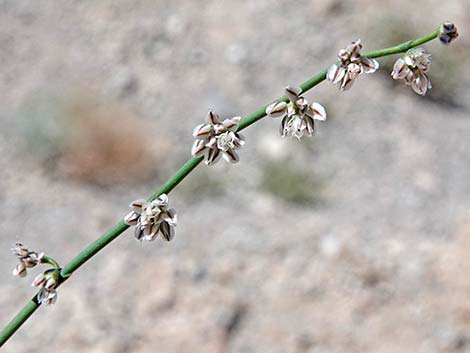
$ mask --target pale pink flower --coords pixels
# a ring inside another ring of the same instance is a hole
[[[432,88],[431,82],[426,74],[430,68],[431,62],[431,54],[427,53],[423,48],[413,48],[406,52],[403,58],[398,58],[394,65],[391,75],[395,80],[403,80],[406,84],[411,86],[416,93],[424,96],[426,94],[427,90]]]
[[[156,199],[150,202],[143,199],[135,200],[130,204],[131,212],[125,216],[124,221],[127,225],[135,226],[135,235],[136,239],[141,241],[143,240],[154,241],[160,233],[164,240],[169,241],[173,239],[175,232],[175,228],[177,224],[177,215],[175,209],[168,209],[168,198],[166,194],[162,194]]]
[[[196,140],[193,144],[191,152],[194,157],[204,156],[205,163],[208,165],[214,165],[221,157],[228,162],[235,163],[239,162],[239,157],[236,151],[245,144],[243,135],[237,132],[240,117],[235,117],[221,121],[218,115],[212,111],[208,112],[208,123],[199,125],[194,128],[193,135]]]
[[[360,39],[358,39],[346,47],[338,52],[338,57],[340,61],[330,67],[327,73],[327,79],[334,84],[337,84],[340,90],[346,90],[350,88],[357,77],[363,73],[373,73],[379,68],[379,64],[377,60],[363,56],[360,53],[362,46]]]
[[[282,137],[289,136],[295,137],[300,140],[305,133],[311,136],[314,134],[314,121],[317,120],[324,121],[326,118],[326,112],[323,106],[315,102],[310,105],[305,97],[300,96],[302,90],[298,87],[287,86],[285,89],[285,94],[289,100],[289,103],[283,102],[276,102],[270,105],[266,109],[266,113],[269,117],[276,118],[282,118],[280,129],[280,133]]]

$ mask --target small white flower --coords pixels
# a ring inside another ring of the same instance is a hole
[[[442,44],[447,45],[449,44],[459,36],[459,34],[457,30],[457,28],[454,23],[448,22],[444,22],[439,28],[439,39]]]
[[[300,95],[302,91],[300,87],[287,86],[285,89],[285,94],[289,100],[289,103],[283,102],[276,102],[270,105],[266,109],[266,114],[273,118],[283,118],[280,127],[280,133],[282,137],[291,136],[298,138],[300,140],[302,136],[306,133],[311,137],[314,133],[314,120],[324,121],[326,118],[326,112],[323,106],[315,102],[310,105],[306,99]]]
[[[40,288],[40,289],[37,295],[37,299],[39,303],[47,305],[51,305],[55,303],[57,299],[57,293],[56,289],[58,285],[59,277],[59,269],[52,269],[44,272],[38,275],[33,281],[32,286]]]
[[[17,264],[17,265],[12,272],[14,276],[25,277],[27,274],[27,269],[25,263],[21,262]]]
[[[41,288],[38,293],[37,295],[37,299],[40,304],[48,305],[52,305],[56,303],[57,299],[57,292],[55,289],[49,290],[45,288]]]
[[[135,226],[135,238],[141,241],[143,240],[154,241],[160,232],[162,238],[168,241],[172,240],[174,236],[177,223],[177,215],[175,209],[168,209],[168,198],[166,194],[162,194],[156,199],[150,202],[143,199],[135,200],[130,204],[131,212],[125,216],[124,221],[127,225]]]
[[[423,48],[416,48],[408,50],[403,58],[399,58],[395,63],[391,75],[395,80],[403,80],[407,85],[411,85],[412,88],[416,93],[424,96],[426,94],[427,90],[432,88],[431,82],[426,74],[430,68],[431,62],[431,54],[427,53]]]
[[[193,137],[197,139],[193,144],[191,154],[195,157],[204,156],[206,165],[214,165],[222,156],[227,162],[236,163],[240,160],[236,150],[244,146],[244,137],[237,132],[240,117],[235,117],[221,121],[218,115],[211,111],[208,112],[208,123],[196,126],[193,132]]]
[[[27,248],[21,243],[17,242],[13,248],[11,249],[16,257],[19,259],[19,263],[13,271],[13,275],[21,277],[25,277],[27,274],[27,268],[32,268],[36,266],[40,263],[42,258],[45,254],[31,251]]]
[[[340,61],[330,67],[327,73],[327,79],[334,84],[338,84],[339,90],[346,90],[350,88],[357,77],[363,73],[367,73],[367,74],[375,72],[379,68],[379,64],[377,60],[363,56],[360,53],[362,46],[360,39],[358,39],[346,47],[338,52],[338,57]]]

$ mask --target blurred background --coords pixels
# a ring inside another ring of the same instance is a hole
[[[0,0],[0,293],[0,325],[4,326],[35,292],[29,285],[38,269],[24,280],[10,276],[16,261],[9,249],[18,240],[65,263],[127,213],[129,201],[150,195],[189,158],[193,127],[204,120],[209,107],[224,117],[248,114],[282,94],[285,84],[298,84],[334,62],[339,48],[360,37],[366,50],[378,49],[428,34],[446,19],[456,22],[461,36],[447,48],[435,41],[424,46],[434,57],[430,75],[434,88],[424,99],[388,76],[396,57],[381,60],[380,72],[360,77],[350,91],[343,93],[325,83],[304,96],[327,107],[328,121],[317,125],[317,136],[300,141],[279,138],[279,121],[264,119],[244,132],[247,140],[238,165],[201,166],[170,195],[171,206],[178,210],[179,224],[174,242],[138,243],[128,231],[83,267],[60,291],[56,306],[40,309],[5,346],[2,352],[25,353],[45,348],[50,353],[243,352],[296,353],[307,352],[470,352],[470,88],[469,57],[470,4],[464,0],[436,1],[351,1],[329,0],[307,1],[147,1],[26,1]]]

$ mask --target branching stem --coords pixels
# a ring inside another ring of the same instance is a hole
[[[121,220],[117,225],[110,229],[87,247],[62,268],[60,275],[60,284],[67,280],[76,270],[130,227]],[[0,332],[0,347],[13,335],[40,306],[35,295],[19,312]],[[203,157],[190,159],[171,177],[164,183],[162,187],[151,196],[148,200],[153,200],[163,193],[169,193],[188,175],[202,162]],[[436,31],[415,40],[405,42],[396,46],[366,53],[363,55],[373,58],[382,57],[401,53],[437,38],[439,34],[439,30]],[[267,106],[264,106],[241,120],[239,124],[239,131],[248,127],[266,116],[265,110]],[[326,79],[327,70],[325,69],[306,81],[300,85],[302,92],[308,91]],[[288,102],[288,98],[284,96],[276,100]]]

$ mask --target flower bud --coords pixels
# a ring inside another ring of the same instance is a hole
[[[457,28],[454,23],[446,21],[439,28],[439,40],[440,40],[442,44],[447,45],[449,44],[459,36],[459,34],[457,30]]]
[[[14,276],[18,276],[22,278],[26,276],[27,275],[27,271],[26,266],[23,262],[20,262],[15,268],[13,271],[13,274]]]

